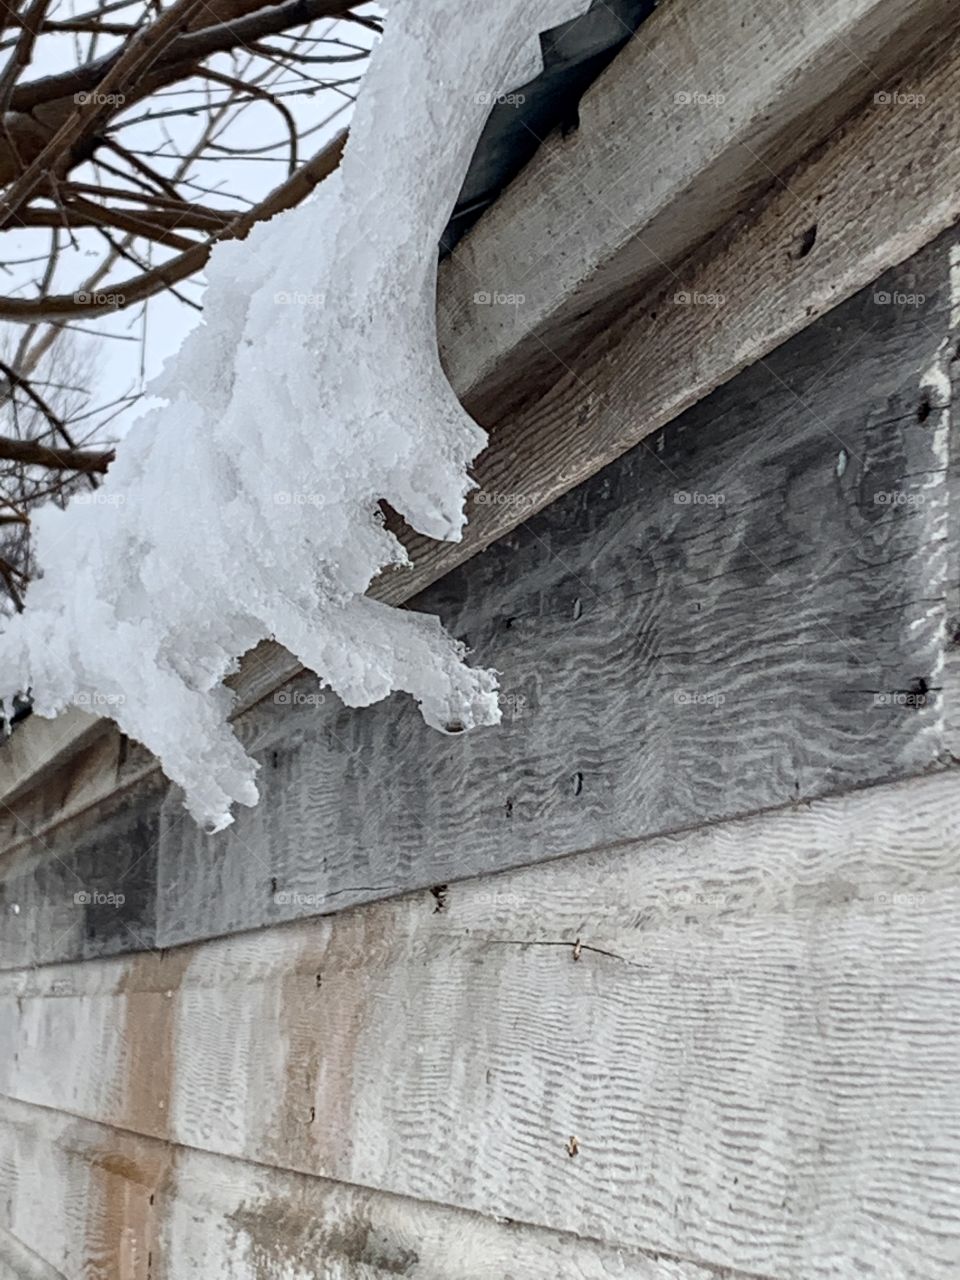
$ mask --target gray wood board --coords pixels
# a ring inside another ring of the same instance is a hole
[[[41,964],[142,950],[154,947],[160,807],[165,784],[160,776],[146,778],[137,789],[116,794],[76,820],[26,842],[4,868],[0,881],[0,967]]]
[[[878,303],[869,288],[684,415],[661,437],[639,446],[418,598],[417,606],[438,614],[474,651],[473,661],[501,670],[507,715],[503,727],[451,739],[431,732],[402,695],[368,711],[345,710],[329,693],[321,705],[265,702],[246,716],[242,733],[262,762],[262,804],[217,839],[201,835],[168,798],[161,837],[159,927],[164,942],[178,942],[303,915],[642,835],[683,827],[926,768],[942,751],[942,710],[933,691],[920,707],[910,691],[935,683],[945,640],[945,582],[929,548],[943,534],[945,471],[938,410],[926,411],[922,382],[950,327],[948,240],[944,238],[882,281],[883,292],[925,295],[922,307]],[[308,699],[317,683],[304,675],[285,694]]]
[[[179,1179],[186,1155],[200,1184],[244,1194],[251,1175],[261,1180],[268,1203],[244,1219],[260,1240],[265,1215],[293,1245],[303,1234],[279,1211],[293,1188],[280,1169],[339,1182],[331,1208],[366,1187],[379,1197],[378,1223],[433,1240],[428,1203],[593,1239],[606,1256],[586,1274],[626,1278],[607,1251],[621,1247],[707,1270],[717,1280],[955,1280],[960,1272],[960,930],[960,771],[952,769],[653,840],[646,840],[452,885],[442,912],[426,890],[329,916],[153,953],[0,974],[0,1221],[73,1280],[148,1280],[113,1259],[144,1261],[170,1207],[206,1224],[174,1258],[201,1249],[203,1280],[317,1276],[309,1257],[269,1259],[236,1274],[214,1241],[231,1204],[197,1204]],[[377,1271],[338,1269],[323,1202],[304,1180],[294,1202],[318,1229],[323,1280],[371,1280]],[[497,1279],[579,1278],[578,1259],[525,1266],[521,1237],[515,1267],[488,1268]],[[89,1121],[93,1187],[80,1166],[65,1185],[57,1154],[74,1150]],[[64,1242],[41,1228],[65,1200],[72,1206]],[[28,1121],[28,1145],[17,1144],[5,1122],[16,1109]],[[502,1247],[472,1235],[478,1257],[502,1259]],[[461,1272],[441,1263],[424,1280],[454,1280]],[[383,1196],[405,1197],[384,1215]],[[450,1218],[439,1238],[461,1234]],[[167,1263],[175,1280],[194,1273]]]
[[[506,697],[504,726],[451,739],[428,729],[403,695],[367,710],[348,710],[306,675],[241,717],[237,730],[261,762],[261,804],[216,838],[198,832],[171,790],[159,818],[155,942],[163,946],[286,920],[614,842],[673,830],[929,768],[945,755],[944,705],[938,686],[948,639],[945,541],[948,409],[931,403],[923,385],[950,332],[950,233],[827,316],[417,598],[416,607],[435,613],[474,649],[473,662],[497,666]],[[94,832],[105,868],[115,865],[117,839],[93,812],[62,830]],[[66,934],[58,958],[90,954],[97,941]],[[137,949],[136,937],[122,928],[103,941],[112,949]],[[921,305],[876,301],[878,294],[924,296]],[[2,946],[3,964],[18,964],[18,945]],[[140,865],[150,882],[152,854]],[[522,493],[491,498],[522,503]]]

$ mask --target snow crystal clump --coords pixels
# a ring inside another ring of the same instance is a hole
[[[368,705],[399,689],[413,694],[430,726],[467,728],[499,722],[495,674],[465,666],[463,649],[433,617],[395,609],[364,596],[381,568],[406,562],[403,548],[378,519],[378,499],[385,499],[425,536],[454,541],[461,536],[469,466],[487,440],[458,404],[439,364],[435,323],[436,248],[494,97],[532,78],[540,65],[539,31],[582,13],[584,0],[396,0],[363,84],[343,164],[308,203],[255,228],[245,241],[219,244],[209,262],[204,318],[152,389],[167,402],[135,423],[94,500],[43,509],[35,519],[35,549],[43,574],[27,590],[26,610],[0,638],[0,664],[7,694],[31,686],[37,713],[51,717],[71,702],[108,717],[155,753],[168,777],[184,788],[188,810],[211,831],[230,823],[232,803],[256,804],[255,766],[228,725],[232,696],[222,683],[243,652],[273,636],[353,707]]]

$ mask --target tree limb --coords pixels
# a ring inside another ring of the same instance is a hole
[[[122,310],[139,303],[201,270],[208,260],[215,240],[194,246],[168,261],[129,280],[117,283],[99,295],[81,291],[75,294],[25,299],[0,296],[0,319],[21,323],[78,317],[89,318]],[[342,130],[334,139],[254,208],[239,217],[224,230],[218,239],[244,239],[254,225],[300,203],[316,185],[338,167],[347,135]]]
[[[136,88],[137,101],[159,87],[183,77],[185,64],[194,63],[217,52],[228,52],[237,47],[297,26],[305,26],[319,19],[352,16],[348,12],[359,0],[285,0],[284,3],[269,5],[243,17],[181,34],[166,45],[154,66],[149,89]],[[17,86],[11,98],[11,110],[18,112],[28,112],[37,106],[97,88],[103,78],[118,61],[120,51],[115,51],[102,58],[69,71],[37,79]],[[163,76],[162,82],[157,81],[158,74]]]
[[[0,436],[0,459],[27,465],[38,465],[53,470],[71,470],[83,473],[105,473],[115,456],[114,450],[96,451],[72,448],[57,449],[34,440],[21,440],[14,437]]]

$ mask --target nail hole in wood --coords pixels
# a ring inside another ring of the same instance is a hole
[[[910,687],[909,692],[912,698],[912,704],[917,710],[927,705],[927,695],[932,690],[926,678],[922,677],[915,678]]]
[[[800,238],[795,257],[801,259],[805,258],[811,252],[815,245],[817,237],[818,225],[815,223],[803,232]]]
[[[583,776],[582,772],[578,771],[573,776],[573,793],[576,797],[581,794],[583,787]]]

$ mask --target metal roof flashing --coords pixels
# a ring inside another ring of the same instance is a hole
[[[447,256],[473,224],[523,168],[549,133],[558,128],[565,131],[577,127],[579,102],[585,92],[656,8],[656,0],[596,0],[584,14],[542,34],[543,69],[535,79],[495,102],[477,146],[462,189],[440,245],[441,258]]]

